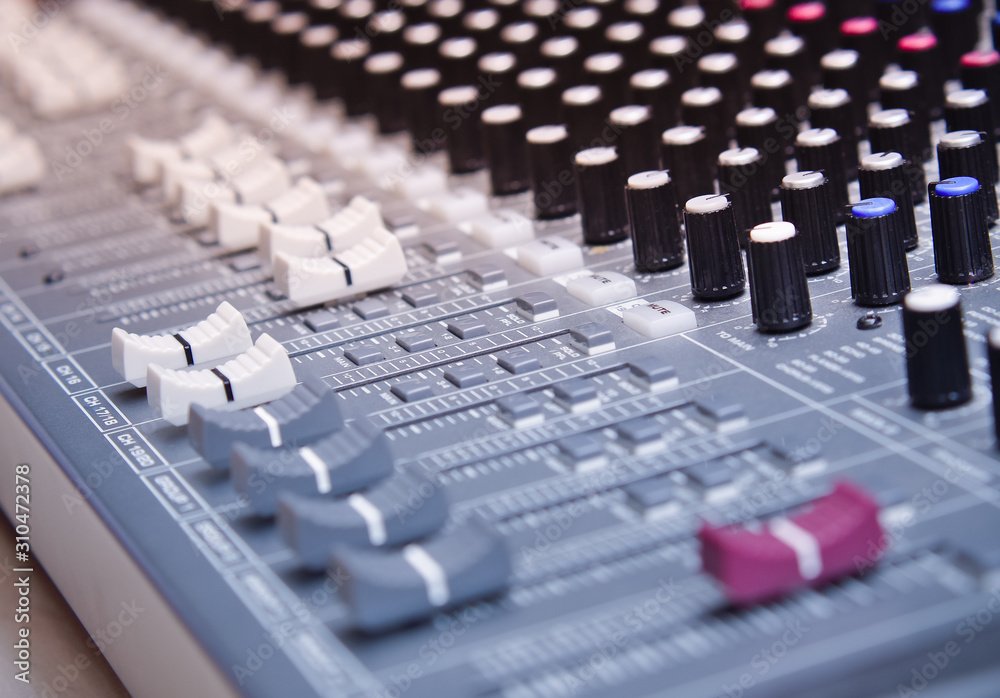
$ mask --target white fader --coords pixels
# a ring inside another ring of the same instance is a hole
[[[288,354],[282,345],[267,334],[262,334],[255,345],[239,356],[213,369],[187,371],[165,368],[156,364],[150,365],[147,372],[147,396],[149,403],[165,421],[177,426],[187,425],[191,404],[197,404],[214,409],[237,410],[254,406],[280,398],[292,390],[296,384],[296,377]]]
[[[148,365],[155,364],[170,369],[178,369],[193,365],[218,361],[248,350],[252,345],[250,333],[244,318],[230,303],[224,302],[202,322],[174,334],[144,335],[129,333],[118,327],[112,331],[112,359],[114,367],[123,378],[137,387],[145,387]]]
[[[211,207],[217,202],[231,202],[251,206],[259,205],[288,191],[292,187],[291,176],[285,163],[274,157],[261,157],[245,164],[231,180],[227,180],[222,169],[216,165],[213,169],[213,178],[208,181],[198,179],[184,180],[181,185],[181,212],[185,221],[193,225],[209,225]]]
[[[266,224],[262,227],[261,252],[274,263],[278,252],[291,257],[326,257],[330,252],[337,253],[353,247],[377,230],[385,228],[378,204],[362,196],[354,196],[347,206],[332,216],[311,225],[300,225]]]
[[[15,135],[0,146],[0,194],[6,194],[35,186],[41,182],[46,172],[46,164],[38,142],[34,138],[24,135]]]
[[[162,181],[164,162],[188,159],[198,159],[219,151],[236,141],[236,134],[230,123],[218,116],[208,116],[197,129],[175,140],[155,140],[133,135],[128,136],[127,145],[130,156],[133,180],[139,184],[156,184]]]
[[[214,201],[211,206],[209,226],[216,234],[219,244],[225,249],[243,249],[259,246],[262,227],[268,224],[287,226],[302,226],[315,223],[331,216],[326,194],[321,184],[310,178],[306,177],[299,180],[294,187],[263,204],[249,205],[244,202],[234,202]]]
[[[279,290],[300,307],[327,302],[389,286],[401,280],[407,271],[407,264],[403,250],[397,238],[381,227],[352,247],[333,257],[300,257],[278,252],[274,260],[274,281]]]

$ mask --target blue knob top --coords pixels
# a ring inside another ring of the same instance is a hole
[[[931,7],[933,11],[941,13],[947,13],[960,12],[969,8],[971,3],[970,0],[933,0]]]
[[[876,197],[862,200],[858,203],[853,205],[851,211],[852,215],[857,218],[876,218],[890,214],[896,210],[896,204],[892,199],[880,197]]]
[[[962,176],[957,176],[935,184],[933,192],[939,196],[961,196],[969,194],[979,190],[980,186],[978,180],[972,177]]]

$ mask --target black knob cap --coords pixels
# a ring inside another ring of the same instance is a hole
[[[974,49],[979,36],[978,15],[982,8],[978,8],[968,0],[952,0],[944,2],[929,2],[929,15],[930,25],[940,42],[944,69],[948,78],[958,78],[961,56]]]
[[[832,185],[822,172],[804,171],[787,175],[782,181],[780,197],[783,220],[793,223],[797,231],[806,275],[823,274],[839,267],[841,259],[836,223],[835,207]]]
[[[669,171],[675,184],[679,201],[686,201],[698,196],[715,193],[715,169],[704,166],[710,162],[715,164],[715,158],[709,155],[708,145],[703,126],[679,126],[664,131],[661,136],[661,150],[663,166]]]
[[[843,48],[857,51],[861,58],[864,69],[866,98],[859,100],[865,103],[876,100],[878,78],[884,71],[890,51],[889,45],[876,18],[871,16],[857,16],[845,20],[840,26],[840,44]]]
[[[444,89],[438,94],[439,122],[447,126],[446,145],[450,167],[452,174],[465,174],[484,169],[486,165],[479,125],[480,100],[477,89],[470,85],[461,85]]]
[[[946,133],[938,143],[938,159],[940,178],[947,179],[958,176],[970,176],[981,182],[990,182],[990,170],[989,147],[982,134],[973,130],[962,130]],[[991,186],[980,187],[984,198],[984,206],[990,223],[995,223],[1000,217],[996,188]]]
[[[861,198],[865,199],[879,197],[892,199],[896,204],[899,217],[898,222],[906,250],[912,250],[919,245],[918,232],[912,198],[910,194],[910,178],[909,169],[911,165],[897,152],[879,152],[865,157],[859,166],[858,174]]]
[[[501,51],[499,36],[501,18],[499,12],[492,8],[482,8],[467,12],[463,15],[461,20],[464,33],[476,40],[481,52],[494,52]]]
[[[769,107],[751,107],[738,113],[736,117],[736,140],[739,145],[746,147],[755,147],[765,159],[763,164],[766,180],[771,190],[771,199],[777,198],[779,185],[786,171],[786,145],[791,146],[796,133],[795,125],[780,120],[775,111]]]
[[[403,36],[407,21],[406,15],[400,10],[396,9],[378,11],[370,16],[366,25],[366,33],[375,51],[379,52],[394,51],[402,51],[404,45]]]
[[[527,159],[527,147],[525,137],[525,129],[520,107],[514,104],[492,106],[484,110],[481,114],[483,142],[490,175],[491,189],[494,196],[504,196],[527,191],[530,187]]]
[[[741,13],[751,29],[751,40],[756,50],[762,51],[764,42],[776,36],[784,24],[783,5],[775,0],[741,0],[740,5]]]
[[[528,21],[522,21],[506,25],[499,32],[500,46],[503,51],[513,53],[517,58],[519,63],[523,65],[531,65],[537,62],[538,49],[542,38],[541,31],[536,23]]]
[[[649,60],[646,47],[648,41],[645,34],[645,28],[642,22],[631,20],[612,23],[605,31],[605,40],[612,51],[623,56],[630,70],[633,71],[647,67]]]
[[[436,67],[439,45],[443,35],[441,28],[438,24],[430,22],[423,22],[405,27],[403,31],[403,52],[406,56],[408,65],[413,68]]]
[[[808,104],[811,111],[810,122],[814,128],[831,128],[841,137],[842,162],[846,181],[856,179],[858,162],[858,135],[859,127],[863,122],[856,110],[853,101],[845,89],[819,89],[810,95]]]
[[[563,112],[561,98],[562,90],[559,83],[559,77],[554,69],[546,67],[539,67],[522,71],[517,78],[518,91],[526,126],[530,128],[550,123],[561,121]]]
[[[371,54],[371,47],[367,41],[359,39],[342,39],[334,43],[331,49],[333,60],[332,72],[341,76],[341,87],[340,94],[343,100],[346,115],[350,117],[370,113],[372,109],[372,99],[363,67],[365,59]]]
[[[477,79],[477,67],[479,48],[475,39],[467,36],[455,36],[442,40],[438,46],[439,59],[437,63],[441,71],[444,84],[450,86],[469,84],[475,84]]]
[[[949,93],[945,105],[945,115],[948,131],[973,130],[981,133],[988,146],[987,150],[989,161],[989,174],[993,183],[998,182],[998,161],[996,153],[996,138],[993,129],[992,107],[987,93],[983,90],[964,89]]]
[[[756,148],[746,147],[724,150],[718,157],[718,179],[721,193],[730,196],[742,245],[745,244],[750,230],[759,224],[773,220],[770,188],[765,176],[763,165],[764,160]]]
[[[561,83],[565,85],[579,84],[582,73],[581,68],[581,50],[579,40],[572,36],[554,36],[543,41],[539,47],[539,57],[542,64],[555,70],[558,74]]]
[[[694,42],[699,34],[703,31],[706,18],[705,10],[700,5],[684,5],[670,11],[667,16],[667,29],[670,34],[684,36]]]
[[[898,36],[902,34],[910,34],[916,32],[926,25],[926,18],[923,5],[919,3],[915,6],[908,5],[905,0],[880,0],[874,3],[880,28],[890,26],[897,30],[892,36]]]
[[[847,216],[846,229],[852,296],[857,304],[863,306],[883,306],[899,303],[910,289],[909,272],[902,239],[898,226],[898,213],[893,199],[883,198],[864,199],[852,207]]]
[[[911,164],[906,169],[910,185],[911,195],[915,204],[922,203],[926,198],[926,176],[924,172],[921,142],[916,131],[916,125],[912,119],[910,113],[902,109],[887,109],[875,113],[870,117],[868,128],[872,152],[898,152]]]
[[[994,133],[1000,131],[1000,51],[995,50],[983,51],[970,51],[961,57],[960,81],[966,89],[981,89],[987,92],[992,107],[994,123]]]
[[[566,127],[562,125],[542,125],[529,130],[526,135],[529,169],[536,219],[555,219],[567,217],[577,213],[575,182],[573,167],[573,155],[575,150],[571,142]]]
[[[697,71],[691,69],[691,43],[687,37],[673,34],[656,37],[650,42],[649,49],[651,66],[668,70],[679,94],[695,86],[697,79]]]
[[[374,114],[377,120],[379,134],[391,134],[403,131],[406,127],[405,113],[402,107],[402,92],[400,85],[404,62],[402,54],[395,52],[383,52],[370,55],[364,62],[364,69],[368,80]]]
[[[692,291],[696,298],[708,300],[719,300],[739,295],[746,288],[746,279],[740,247],[740,239],[732,206],[727,197],[719,194],[694,197],[685,203],[684,217],[688,248],[688,260]]]
[[[930,146],[930,122],[924,100],[923,89],[918,74],[913,71],[895,70],[885,73],[879,80],[879,101],[883,110],[892,110],[901,109],[907,111],[914,124],[913,133],[921,148],[922,159],[926,161],[933,155]]]
[[[300,39],[300,34],[309,27],[309,17],[306,12],[284,12],[273,19],[271,23],[268,50],[273,56],[274,66],[284,71],[288,85],[300,85],[306,81],[306,74],[301,60]]]
[[[656,128],[651,108],[643,105],[627,105],[611,111],[608,121],[612,131],[618,134],[616,138],[618,152],[624,164],[624,169],[627,175],[659,169],[660,163],[660,154],[658,144],[660,133]]]
[[[445,147],[446,135],[438,120],[437,96],[441,89],[441,74],[434,68],[420,68],[403,74],[400,80],[402,95],[403,112],[406,119],[407,129],[410,133],[414,151],[423,154],[439,151]]]
[[[843,146],[840,137],[836,131],[830,128],[812,128],[799,133],[796,142],[796,159],[800,170],[823,171],[831,183],[838,213],[838,220],[842,220],[844,208],[849,200],[848,188],[843,163]]]
[[[966,344],[963,329],[961,297],[955,289],[937,283],[908,293],[904,301],[902,322],[906,348],[908,391],[912,404],[920,409],[939,409],[957,406],[969,401],[973,397]]]
[[[747,102],[748,92],[747,86],[744,82],[739,61],[736,55],[731,53],[712,53],[701,58],[696,62],[702,86],[717,88],[723,97],[722,108],[718,118],[727,138],[735,136],[734,118]]]
[[[758,107],[770,107],[778,114],[779,118],[790,124],[795,128],[802,118],[799,109],[805,102],[804,96],[800,98],[799,91],[796,86],[792,74],[786,70],[763,70],[754,74],[751,78],[752,103]]]
[[[602,245],[614,243],[627,238],[629,233],[627,208],[624,191],[626,180],[624,165],[613,147],[596,147],[579,151],[574,158],[578,208],[581,214],[584,242],[588,245]]]
[[[750,26],[744,19],[735,18],[718,25],[714,31],[715,45],[718,51],[735,55],[739,62],[741,78],[745,84],[751,74],[760,69],[763,59],[759,51],[755,49]]]
[[[679,101],[674,84],[668,71],[660,68],[651,68],[634,73],[630,78],[629,83],[633,102],[652,107],[653,111],[652,117],[658,134],[677,124],[677,105]]]
[[[988,342],[988,353],[993,399],[994,430],[998,443],[1000,443],[1000,328],[992,328],[987,336]]]
[[[516,56],[510,52],[494,52],[483,55],[478,62],[478,70],[489,94],[486,100],[495,104],[510,104],[517,103],[519,98],[519,92],[517,83],[518,63]]]
[[[750,231],[747,252],[747,268],[753,317],[759,331],[770,333],[788,332],[808,325],[812,319],[811,303],[799,239],[795,225],[786,221],[764,223],[755,227]]]
[[[684,245],[675,190],[669,174],[665,171],[648,171],[634,174],[627,180],[626,194],[636,270],[645,273],[654,273],[676,268],[684,263]]]
[[[833,48],[836,37],[834,21],[826,5],[821,2],[800,2],[789,7],[786,13],[786,21],[788,28],[793,34],[802,38],[813,63],[821,56]]]
[[[605,106],[609,110],[625,104],[627,99],[628,81],[628,72],[624,58],[620,53],[602,52],[587,57],[584,62],[584,81],[599,86],[604,96]]]
[[[724,150],[728,149],[729,139],[727,134],[729,126],[723,119],[725,110],[722,92],[717,87],[696,87],[684,92],[681,97],[681,108],[682,122],[687,125],[704,126],[708,150],[713,160]]]
[[[992,277],[994,273],[994,259],[984,207],[984,200],[980,190],[980,183],[972,177],[959,176],[929,185],[932,232],[934,244],[935,266],[939,281],[950,284],[970,284]]]
[[[855,118],[850,122],[853,130],[865,122],[870,78],[866,73],[867,69],[857,51],[846,49],[839,49],[823,55],[821,59],[822,77],[822,85],[828,90],[843,90],[849,97]],[[807,102],[812,106],[812,94]]]
[[[924,102],[932,120],[941,117],[944,95],[945,69],[937,38],[927,30],[901,37],[897,44],[897,61],[904,70],[912,70],[918,74],[923,88]]]
[[[330,51],[334,43],[340,37],[337,29],[331,25],[318,25],[307,28],[300,36],[300,50],[299,59],[304,79],[312,86],[316,99],[321,101],[331,99],[339,95],[340,84],[335,73],[332,69],[333,61]]]
[[[578,85],[566,89],[561,96],[562,105],[571,138],[576,150],[582,150],[593,146],[595,141],[600,142],[600,135],[604,125],[607,111],[602,89],[596,85]]]
[[[563,23],[568,33],[577,39],[581,45],[590,48],[603,45],[603,36],[604,24],[602,15],[600,10],[594,7],[579,7],[565,12]]]
[[[786,71],[790,74],[792,83],[791,92],[794,96],[794,105],[797,107],[805,104],[810,88],[819,81],[818,57],[811,57],[804,38],[787,33],[783,33],[765,43],[765,68],[772,71]]]

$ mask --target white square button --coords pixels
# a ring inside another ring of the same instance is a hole
[[[636,289],[635,282],[630,278],[620,273],[608,271],[590,274],[574,278],[567,282],[566,289],[569,294],[592,306],[602,306],[631,298],[636,295]]]
[[[622,316],[625,325],[650,338],[658,338],[697,328],[696,317],[694,311],[678,303],[666,300],[652,302],[646,305],[636,306],[623,311]]]

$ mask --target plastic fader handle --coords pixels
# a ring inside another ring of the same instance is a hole
[[[45,176],[46,168],[44,157],[37,141],[29,136],[17,135],[0,145],[0,194],[5,194],[32,187],[40,183]]]
[[[153,363],[147,370],[147,395],[150,406],[169,423],[178,426],[187,425],[191,405],[197,404],[216,409],[238,410],[274,400],[290,392],[296,384],[296,378],[288,354],[281,344],[266,334],[262,334],[255,345],[239,356],[213,369],[186,371],[164,368]]]
[[[132,175],[135,182],[141,184],[155,184],[162,181],[164,162],[200,158],[222,150],[233,143],[235,139],[235,130],[225,119],[214,115],[206,118],[198,128],[177,140],[160,140],[148,139],[133,135],[129,136],[127,142],[131,163]]]
[[[261,204],[286,192],[291,188],[291,177],[287,167],[281,160],[271,157],[264,157],[246,162],[242,170],[227,182],[224,176],[217,173],[229,171],[216,166],[213,173],[213,181],[207,182],[197,179],[184,181],[181,185],[181,212],[185,221],[193,225],[208,225],[211,211],[217,202],[233,202],[250,206]]]
[[[145,387],[148,365],[157,364],[166,369],[177,369],[196,364],[218,361],[248,350],[252,344],[249,330],[243,317],[230,303],[224,302],[202,322],[173,334],[164,334],[152,336],[129,333],[119,327],[112,330],[112,361],[115,368],[125,379],[137,387]]]
[[[263,224],[261,239],[261,253],[273,263],[279,252],[296,257],[325,257],[331,252],[337,253],[352,247],[362,241],[373,232],[385,228],[378,204],[362,196],[354,196],[347,206],[332,216],[309,226],[273,224]]]
[[[274,262],[274,283],[287,297],[300,306],[322,303],[348,296],[390,286],[403,278],[408,268],[403,250],[397,238],[385,229],[377,229],[359,243],[335,257],[306,258],[277,253]]]
[[[311,178],[306,177],[299,180],[294,187],[263,204],[251,205],[244,203],[214,201],[211,206],[209,226],[216,234],[219,244],[226,249],[241,249],[259,246],[262,226],[269,223],[299,226],[311,224],[329,217],[330,211],[326,193],[321,185]]]

